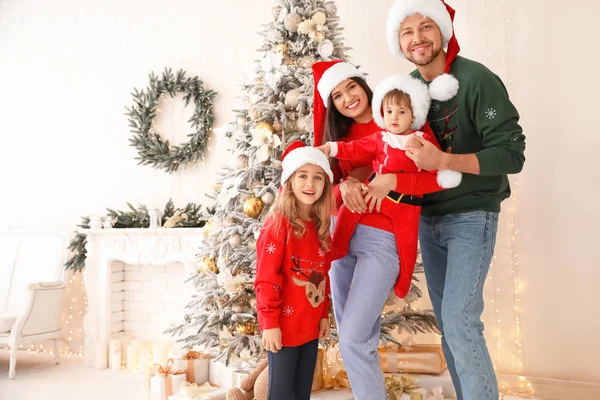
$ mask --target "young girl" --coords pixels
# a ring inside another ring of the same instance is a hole
[[[282,158],[281,191],[260,233],[257,243],[256,303],[259,325],[263,333],[262,344],[268,352],[269,374],[268,400],[288,399],[309,400],[317,355],[318,339],[329,337],[329,323],[330,293],[328,275],[330,262],[328,254],[331,244],[329,229],[330,215],[334,208],[332,188],[333,175],[326,156],[316,148],[304,146],[303,142],[295,142],[288,147]]]
[[[384,130],[352,142],[329,142],[318,148],[330,157],[349,161],[371,159],[373,170],[378,174],[395,173],[413,173],[421,171],[405,153],[407,146],[422,146],[413,136],[418,136],[432,143],[439,149],[437,141],[426,124],[426,120],[430,104],[430,99],[427,86],[409,75],[395,75],[387,78],[378,85],[373,96],[372,110],[376,123]],[[400,276],[394,288],[397,296],[404,297],[409,290],[417,253],[418,230],[422,195],[458,186],[462,175],[456,171],[440,170],[431,172],[429,179],[422,179],[421,192],[414,195],[405,195],[392,191],[377,205],[377,209],[391,219],[401,265]],[[344,257],[348,252],[348,246],[356,227],[363,215],[351,212],[343,205],[338,214],[338,219],[333,236],[334,260]],[[376,174],[372,174],[367,183],[374,179]],[[376,202],[371,202],[372,211]]]

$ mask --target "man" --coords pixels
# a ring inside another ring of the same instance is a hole
[[[518,123],[519,115],[509,98],[502,81],[482,64],[458,56],[459,47],[453,32],[454,10],[440,0],[397,0],[389,12],[387,22],[387,40],[392,53],[405,58],[417,66],[412,75],[427,83],[433,102],[427,119],[444,152],[440,151],[432,144],[423,140],[411,144],[406,153],[420,168],[463,172],[463,182],[456,188],[425,196],[422,211],[419,235],[428,288],[439,326],[443,333],[442,344],[458,399],[479,400],[498,400],[498,389],[496,377],[483,334],[483,324],[480,319],[483,309],[483,289],[494,249],[500,203],[511,195],[507,174],[520,173],[524,163],[525,138]]]

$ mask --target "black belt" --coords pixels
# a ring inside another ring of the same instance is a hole
[[[387,195],[386,198],[392,201],[397,204],[402,203],[415,206],[421,206],[423,202],[423,198],[418,196],[408,195],[402,194],[394,191],[390,191]],[[368,179],[369,183],[375,178],[376,174],[374,172]]]

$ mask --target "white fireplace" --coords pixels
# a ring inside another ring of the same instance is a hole
[[[147,341],[152,341],[173,323],[181,322],[185,306],[190,297],[192,287],[184,281],[198,266],[196,256],[202,245],[204,230],[199,228],[152,229],[87,229],[78,231],[87,235],[87,254],[84,274],[88,306],[83,322],[84,366],[107,367],[98,355],[105,351],[110,339],[125,335]]]

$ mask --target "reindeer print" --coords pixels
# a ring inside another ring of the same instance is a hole
[[[308,260],[304,260],[292,254],[292,260],[295,267],[291,269],[302,277],[306,278],[306,281],[295,276],[292,277],[292,280],[296,286],[304,287],[306,296],[311,305],[316,308],[324,301],[326,282],[326,278],[323,273],[323,262],[316,262]]]

